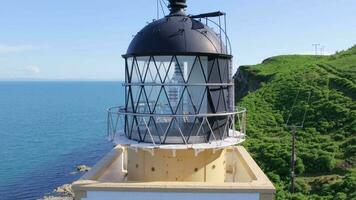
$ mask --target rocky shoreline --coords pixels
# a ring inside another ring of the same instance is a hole
[[[72,184],[64,184],[64,185],[57,187],[59,188],[54,189],[52,194],[47,196],[45,196],[37,200],[74,200],[74,193],[72,189]],[[77,172],[86,172],[90,170],[91,168],[91,167],[84,165],[80,165],[76,167]]]
[[[74,193],[71,187],[73,185],[69,184],[65,184],[57,188],[53,191],[53,195],[47,196],[43,196],[45,197],[38,199],[41,200],[74,200]]]

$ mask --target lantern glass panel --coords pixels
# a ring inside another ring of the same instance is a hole
[[[127,117],[125,134],[131,139],[143,142],[170,143],[194,143],[212,141],[212,134],[216,140],[225,137],[225,126],[228,121],[227,117],[212,117],[204,118],[201,114],[229,112],[229,108],[228,104],[229,98],[229,94],[231,86],[229,86],[231,71],[231,64],[230,60],[207,56],[183,56],[174,55],[170,56],[143,56],[127,58],[126,63],[126,111],[139,114]]]

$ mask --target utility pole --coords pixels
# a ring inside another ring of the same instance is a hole
[[[300,90],[298,90],[298,92],[295,98],[286,123],[286,127],[290,129],[291,129],[292,134],[292,138],[291,159],[291,193],[294,193],[295,191],[295,167],[297,158],[296,153],[296,138],[297,128],[304,128],[304,123],[306,118],[307,110],[307,106],[305,109],[302,121],[301,121],[300,125],[296,125],[296,123],[292,124],[289,124],[292,113],[295,105],[300,93]],[[309,92],[306,104],[309,105],[310,100],[311,96],[311,92]]]
[[[319,48],[320,44],[312,44],[312,45],[315,49],[315,55],[318,55],[318,46]]]
[[[292,144],[291,161],[291,192],[294,193],[295,189],[295,172],[296,156],[296,149],[295,145],[296,135],[296,127],[294,126],[292,126]]]
[[[322,46],[321,47],[320,49],[321,55],[324,55],[324,48],[326,47]]]

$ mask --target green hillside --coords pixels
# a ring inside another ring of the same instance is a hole
[[[276,199],[356,199],[356,101],[356,45],[348,50],[340,52],[330,56],[314,56],[300,55],[278,56],[267,59],[260,64],[251,66],[241,66],[235,76],[237,105],[248,108],[248,125],[247,130],[248,138],[244,145],[274,183],[277,189]],[[290,181],[291,134],[286,125],[287,119],[289,125],[301,125],[303,119],[306,110],[304,128],[297,131],[296,194],[289,193]]]

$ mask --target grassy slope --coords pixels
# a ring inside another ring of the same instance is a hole
[[[272,57],[257,65],[240,67],[244,74],[249,74],[262,80],[258,89],[239,100],[238,105],[248,108],[248,139],[245,145],[259,164],[275,184],[278,191],[275,199],[349,199],[356,198],[356,173],[355,169],[356,161],[356,104],[355,100],[356,90],[356,46],[350,49],[331,56],[307,56],[297,55]],[[304,128],[297,131],[297,193],[293,195],[288,192],[289,188],[291,137],[290,131],[286,128],[285,123],[290,115],[289,123],[299,125],[303,118],[305,109],[307,112]],[[291,109],[296,96],[298,97],[293,109]]]

